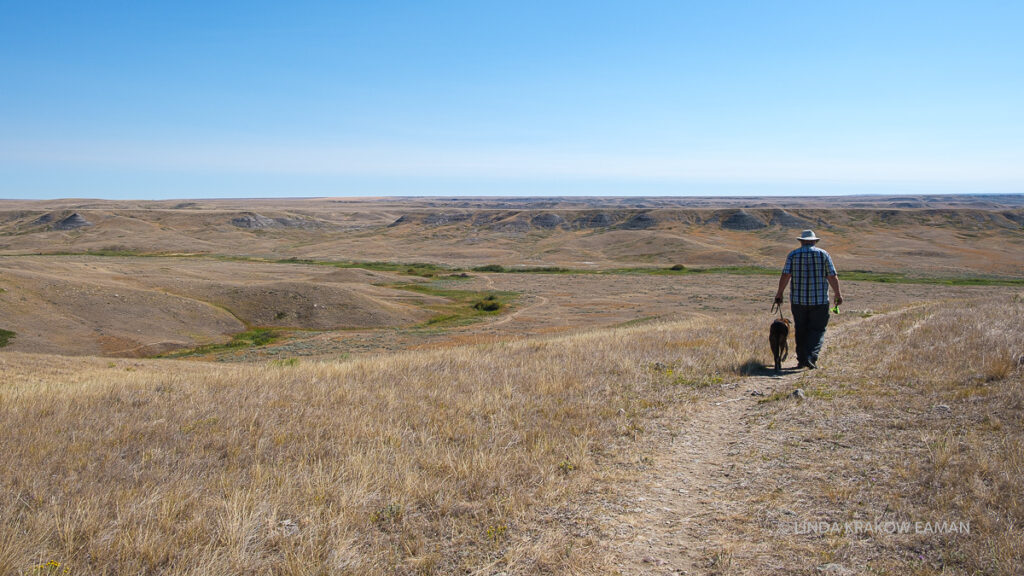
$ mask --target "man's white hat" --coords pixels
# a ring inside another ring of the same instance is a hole
[[[821,238],[816,237],[814,232],[811,230],[804,230],[801,234],[801,236],[797,238],[802,241],[817,241]]]

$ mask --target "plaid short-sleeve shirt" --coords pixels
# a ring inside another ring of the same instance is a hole
[[[811,245],[806,245],[790,252],[788,256],[782,274],[792,274],[790,293],[790,303],[801,305],[825,305],[829,304],[828,295],[829,286],[826,277],[837,274],[830,256],[826,251]]]

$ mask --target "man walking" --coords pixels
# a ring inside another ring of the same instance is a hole
[[[815,369],[829,319],[828,294],[829,285],[834,290],[836,307],[843,302],[837,275],[830,254],[815,246],[819,239],[812,230],[804,230],[799,238],[801,247],[789,253],[780,278],[775,303],[781,305],[786,286],[792,280],[790,292],[791,307],[794,323],[798,368]]]

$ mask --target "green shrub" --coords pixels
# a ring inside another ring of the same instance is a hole
[[[513,270],[509,270],[510,272],[531,273],[543,273],[554,274],[573,273],[574,270],[562,267],[555,267],[549,266],[547,267],[531,267],[517,268]]]
[[[489,312],[496,311],[501,308],[501,304],[495,295],[488,295],[488,296],[474,304],[473,308],[477,310]]]

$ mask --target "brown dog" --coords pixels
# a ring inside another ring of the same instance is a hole
[[[775,367],[775,371],[781,371],[781,365],[788,355],[788,337],[790,329],[790,320],[786,318],[778,318],[773,321],[770,328],[770,332],[769,341],[774,358]]]

